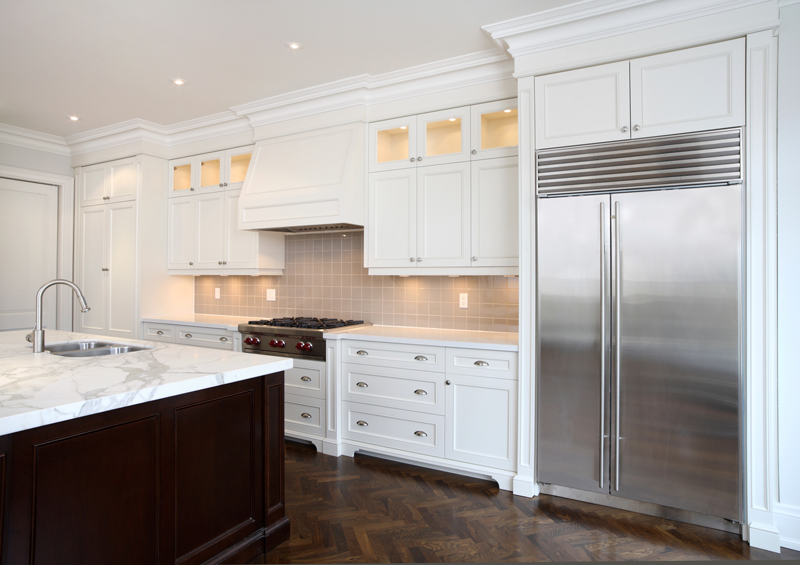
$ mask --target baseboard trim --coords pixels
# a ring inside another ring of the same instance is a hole
[[[513,494],[519,496],[530,498],[533,498],[537,493],[536,485],[531,477],[526,476],[516,475],[513,480]]]
[[[776,527],[780,534],[780,545],[785,548],[800,551],[800,509],[796,506],[785,505],[780,503],[775,506],[773,515]]]
[[[781,541],[779,532],[774,526],[761,523],[756,523],[752,522],[748,524],[749,534],[749,544],[753,547],[777,553],[780,553]]]

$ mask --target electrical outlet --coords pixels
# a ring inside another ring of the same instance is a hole
[[[220,299],[220,288],[215,288],[214,294],[215,298],[216,299]]]
[[[269,301],[276,301],[276,290],[274,289],[267,289],[266,292],[266,300]]]
[[[468,307],[468,293],[460,293],[459,296],[459,308],[462,309],[467,309]]]

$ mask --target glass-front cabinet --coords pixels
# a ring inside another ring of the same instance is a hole
[[[227,190],[237,190],[242,187],[252,153],[253,145],[234,149],[172,160],[169,162],[170,174],[170,197],[198,193],[217,192]]]
[[[518,155],[518,117],[517,102],[515,98],[470,106],[466,106],[378,122],[369,124],[369,172],[377,172],[477,160]]]

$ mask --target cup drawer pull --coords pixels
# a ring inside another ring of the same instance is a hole
[[[185,337],[188,338],[192,338],[192,334],[187,333],[186,335],[185,333]]]
[[[419,437],[427,437],[427,433],[423,431],[415,431],[414,434],[415,435]]]
[[[229,340],[225,337],[221,337],[218,339],[222,342],[226,342]]]
[[[155,333],[157,333],[157,335],[164,335],[164,332],[161,330],[159,330]]]
[[[310,377],[306,376],[302,376],[300,381],[309,382],[312,380]]]
[[[484,367],[489,366],[489,363],[479,360],[474,362],[474,365],[481,367]]]
[[[368,386],[368,384],[364,382],[360,382],[356,383],[356,386],[363,388],[367,388]]]
[[[305,412],[301,414],[301,417],[306,418],[308,419],[312,417],[310,413]]]
[[[368,423],[366,421],[360,420],[355,423],[360,426],[368,426]]]
[[[359,350],[355,353],[360,356],[367,356],[368,354],[369,353],[363,350]]]
[[[428,358],[424,356],[420,355],[419,355],[415,357],[415,360],[420,361],[428,361]]]
[[[424,390],[420,389],[418,389],[414,391],[415,394],[420,395],[425,395],[429,394]]]

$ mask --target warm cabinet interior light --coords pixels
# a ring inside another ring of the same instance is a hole
[[[287,47],[293,50],[297,50],[301,48],[302,47],[301,44],[294,42],[290,42],[286,44]]]
[[[401,126],[400,129],[404,129],[403,130],[407,129],[407,126]]]
[[[79,119],[79,117],[77,116],[71,115],[73,116],[69,116],[69,119],[72,121],[78,121]]]
[[[504,112],[506,113],[510,113],[511,111],[511,109],[505,109]]]
[[[186,81],[182,79],[178,78],[176,78],[171,81],[174,83],[174,84],[179,86],[187,84],[186,83]]]
[[[456,121],[456,118],[449,118],[449,121]]]

